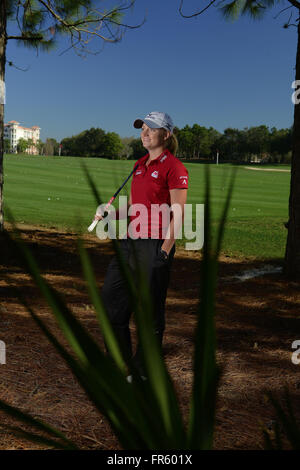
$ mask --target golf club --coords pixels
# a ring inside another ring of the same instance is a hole
[[[120,187],[112,197],[106,205],[102,214],[101,215],[105,216],[105,212],[106,212],[108,208],[112,203],[130,178],[136,170],[138,167],[138,163],[134,168],[130,174],[123,183]],[[94,220],[90,226],[88,227],[88,231],[91,232],[92,232],[94,228],[95,228],[99,221],[98,220]]]

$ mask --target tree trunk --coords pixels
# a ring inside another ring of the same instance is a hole
[[[5,83],[5,75],[6,53],[6,41],[7,43],[6,34],[6,1],[1,0],[0,5],[0,85]],[[3,197],[3,188],[4,176],[3,165],[4,143],[4,105],[1,100],[0,107],[0,232],[3,231],[4,225]],[[5,89],[3,91],[5,94]]]
[[[292,143],[291,181],[290,186],[289,209],[289,213],[288,232],[284,265],[284,274],[290,278],[300,278],[300,104],[295,104],[294,109],[294,119]],[[298,38],[296,62],[296,80],[300,80],[300,21],[298,27]]]

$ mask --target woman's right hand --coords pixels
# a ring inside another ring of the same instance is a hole
[[[94,221],[95,220],[99,221],[103,219],[103,216],[100,214],[96,213],[94,217]]]
[[[104,213],[105,214],[101,214],[98,212],[96,212],[94,219],[95,220],[99,221],[103,219],[103,218],[108,216],[110,218],[116,218],[111,216],[113,215],[115,211],[109,210]]]

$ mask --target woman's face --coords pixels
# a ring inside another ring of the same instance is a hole
[[[163,148],[164,146],[165,140],[167,140],[169,132],[164,130],[165,129],[157,128],[153,129],[148,127],[145,123],[144,123],[142,127],[141,134],[141,138],[143,146],[148,150],[153,150],[159,148]]]

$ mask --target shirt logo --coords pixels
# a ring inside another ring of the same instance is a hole
[[[187,185],[187,181],[188,177],[186,176],[181,176],[178,178],[183,179],[182,184],[183,184]]]
[[[142,171],[140,170],[138,171],[134,174],[138,175],[142,173]]]
[[[158,171],[153,171],[155,172],[152,172],[151,176],[155,178],[158,178]]]

